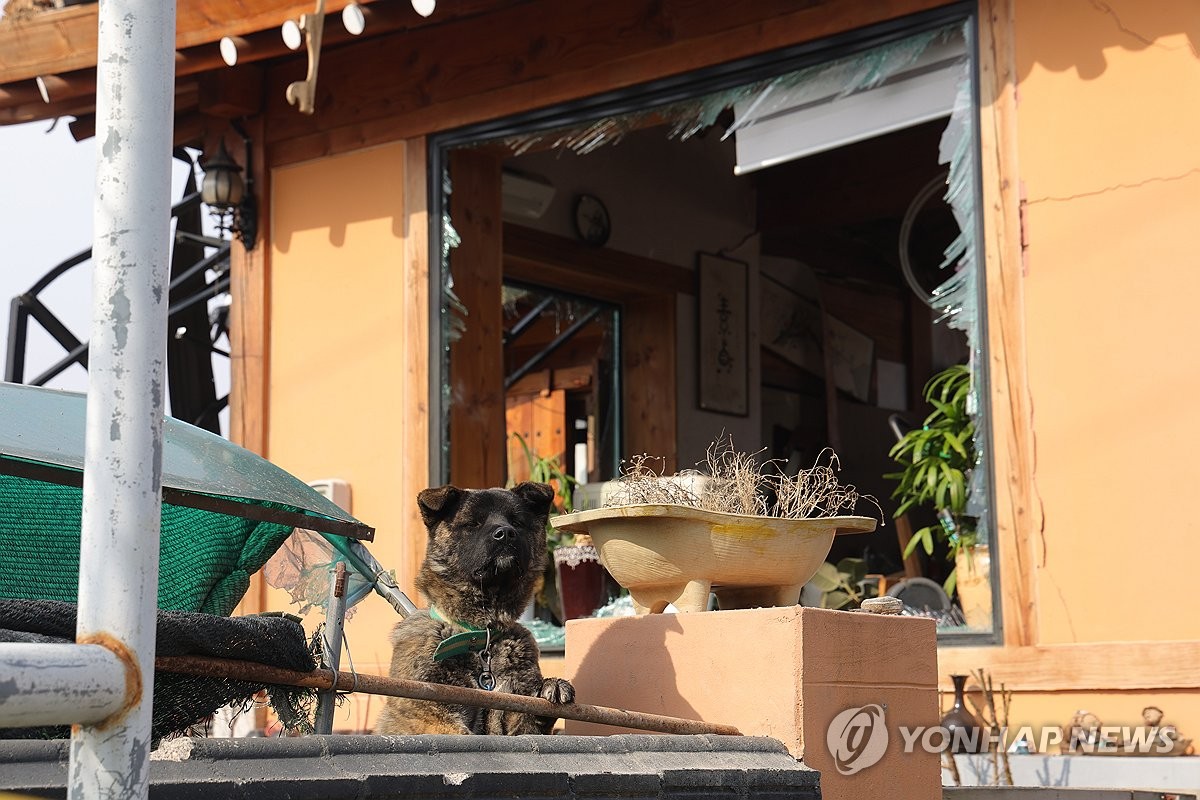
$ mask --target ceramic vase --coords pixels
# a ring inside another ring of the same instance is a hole
[[[554,548],[556,582],[563,611],[563,621],[587,617],[610,600],[615,594],[614,582],[601,563],[596,548],[592,545],[577,545]]]
[[[955,754],[984,752],[984,727],[980,722],[967,708],[964,701],[964,688],[968,675],[951,675],[955,693],[953,707],[942,717],[941,726],[948,731],[950,750]]]

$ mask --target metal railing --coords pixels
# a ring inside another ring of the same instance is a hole
[[[4,381],[42,387],[75,364],[88,368],[90,343],[81,341],[40,298],[41,293],[75,268],[92,261],[92,248],[87,248],[54,267],[28,289],[11,300]],[[199,208],[201,203],[200,192],[192,192],[171,207],[171,216],[178,221],[175,242],[217,248],[214,252],[173,275],[169,284],[168,335],[179,328],[179,323],[200,304],[227,291],[230,284],[229,268],[230,242],[204,236],[182,229],[182,216]],[[26,379],[30,322],[37,322],[64,351],[65,355],[33,377]],[[213,430],[217,412],[228,404],[228,395],[203,402],[185,421]],[[181,369],[195,369],[194,361],[184,366],[168,365],[168,382],[174,390],[171,397],[173,409],[195,407],[180,396],[176,385],[195,385],[190,381],[179,381]],[[222,314],[212,321],[206,339],[207,353],[228,357],[228,353],[217,346],[221,336],[227,333],[226,317]],[[199,379],[213,381],[210,362],[206,374]],[[215,274],[211,281],[205,277],[210,270]],[[198,277],[204,281],[197,287]]]

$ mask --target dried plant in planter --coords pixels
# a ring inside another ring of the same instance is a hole
[[[838,464],[831,451],[811,469],[794,478],[785,474],[777,461],[759,462],[760,453],[740,453],[726,435],[711,445],[700,469],[663,476],[664,460],[645,455],[629,459],[602,507],[555,518],[553,524],[569,531],[585,531],[594,537],[601,558],[612,577],[629,590],[637,613],[658,613],[671,604],[680,612],[705,611],[714,592],[722,609],[795,605],[802,587],[822,565],[837,533],[865,533],[876,529],[877,521],[852,513],[860,496],[855,488],[837,481]]]
[[[731,514],[806,519],[835,516],[841,513],[853,514],[861,499],[875,506],[876,517],[882,520],[882,512],[874,496],[860,494],[854,486],[839,482],[840,461],[832,448],[822,450],[812,468],[801,470],[794,478],[784,474],[775,460],[758,461],[757,456],[764,452],[746,453],[736,450],[731,436],[725,435],[710,444],[702,470],[688,470],[665,476],[653,466],[665,464],[665,459],[644,454],[633,457],[625,463],[617,480],[618,489],[603,502],[606,507],[646,504],[672,504]]]
[[[755,457],[764,451],[751,454],[736,451],[731,436],[723,436],[709,445],[704,464],[709,478],[704,482],[700,500],[700,507],[705,510],[745,515],[764,516],[773,515],[762,492],[769,482],[769,476],[763,474],[763,465],[759,465]]]
[[[640,454],[622,462],[621,472],[616,480],[616,490],[603,501],[605,507],[644,504],[679,505],[700,507],[699,486],[703,479],[700,473],[693,470],[666,477],[659,471],[665,467],[665,458]],[[656,463],[660,469],[655,469]]]
[[[775,491],[775,516],[800,519],[835,516],[843,511],[853,513],[861,499],[873,505],[882,521],[882,512],[876,499],[870,495],[861,495],[853,485],[840,483],[837,474],[841,468],[839,457],[830,447],[822,450],[813,466],[802,470],[792,479],[782,474],[773,477],[772,484]],[[820,463],[827,458],[827,464]]]

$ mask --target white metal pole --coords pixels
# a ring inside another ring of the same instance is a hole
[[[124,667],[111,651],[96,645],[45,644],[39,643],[5,643],[0,649],[0,674],[5,676],[0,693],[0,719],[5,727],[27,727],[100,722],[121,708],[126,694]]]
[[[97,63],[97,174],[94,206],[93,305],[84,473],[77,642],[105,645],[126,664],[126,707],[102,723],[76,727],[72,735],[68,786],[70,798],[147,798],[148,788],[161,503],[161,475],[174,95],[175,0],[103,0],[99,7]]]

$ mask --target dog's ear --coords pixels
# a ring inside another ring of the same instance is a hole
[[[417,499],[420,513],[425,524],[431,531],[438,522],[454,513],[464,494],[463,490],[451,485],[446,485],[436,488],[428,488],[419,493]]]
[[[529,482],[523,482],[511,489],[514,493],[533,509],[540,513],[548,514],[553,502],[555,494],[551,486],[545,483]]]

